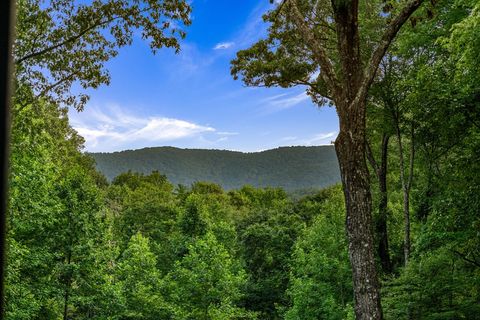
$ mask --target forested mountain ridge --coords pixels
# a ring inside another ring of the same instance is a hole
[[[283,147],[259,152],[247,153],[223,150],[187,149],[182,149],[171,147],[164,147],[148,148],[110,153],[90,153],[97,163],[97,169],[101,172],[110,180],[122,173],[129,170],[140,173],[148,174],[155,170],[165,174],[173,184],[189,185],[196,181],[209,181],[217,183],[226,189],[233,189],[240,188],[244,185],[251,185],[257,187],[281,187],[287,190],[294,190],[310,188],[322,188],[340,182],[338,163],[333,146],[298,147]]]

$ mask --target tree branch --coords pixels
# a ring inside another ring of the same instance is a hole
[[[456,250],[453,250],[453,252],[459,256],[462,259],[467,262],[471,263],[476,266],[479,267],[480,267],[480,263],[473,259],[470,259],[466,256],[468,255],[463,254]]]
[[[125,19],[128,15],[118,15],[104,21],[98,20],[90,26],[82,30],[77,34],[59,43],[38,51],[24,56],[16,60],[15,59],[15,64],[19,64],[28,59],[47,53],[67,44],[75,41],[79,39],[87,33],[92,30],[96,28],[122,18]],[[153,6],[148,6],[137,13],[143,13],[149,11]]]
[[[366,155],[369,162],[374,170],[375,173],[378,177],[379,172],[379,168],[378,164],[375,159],[372,151],[371,148],[370,144],[368,140],[366,140]]]
[[[34,57],[39,56],[52,51],[67,44],[75,41],[79,39],[87,33],[92,30],[96,28],[112,22],[115,20],[123,18],[125,20],[125,16],[118,15],[104,21],[98,20],[94,23],[86,28],[81,30],[79,33],[69,38],[68,38],[61,42],[46,48],[26,55],[16,60],[14,63],[18,65],[24,61]],[[149,6],[149,7],[143,9],[138,12],[143,13],[153,8]]]
[[[321,75],[328,86],[330,86],[330,91],[335,94],[340,91],[339,84],[333,66],[327,56],[327,54],[322,44],[318,40],[315,36],[314,32],[306,25],[305,20],[299,9],[297,5],[297,0],[285,0],[291,5],[293,13],[293,17],[295,25],[296,25],[305,41],[305,44],[309,46],[313,53],[315,58],[319,64],[321,69]]]
[[[35,98],[38,98],[44,95],[48,92],[52,90],[56,87],[69,80],[72,80],[74,76],[76,76],[79,72],[80,71],[75,71],[58,80],[58,81],[49,86],[48,86],[37,95],[36,96]]]
[[[277,19],[278,16],[282,9],[285,4],[286,4],[287,0],[282,0],[282,1],[277,7],[275,10],[275,14],[274,18]]]
[[[414,172],[414,167],[415,147],[415,142],[414,137],[415,139],[414,132],[414,124],[412,120],[411,125],[411,145],[409,161],[409,175],[407,183],[407,190],[410,191],[412,184],[413,176]]]
[[[370,58],[365,71],[362,83],[354,101],[350,105],[357,105],[357,102],[363,100],[367,94],[370,86],[375,76],[378,67],[382,59],[399,30],[408,19],[420,6],[425,0],[411,0],[391,22],[388,26],[383,35],[378,46],[373,52]]]
[[[102,22],[98,22],[82,30],[77,34],[69,38],[68,38],[61,42],[51,46],[35,52],[33,52],[24,56],[20,58],[15,61],[15,64],[19,64],[26,60],[30,59],[34,57],[39,56],[54,50],[67,44],[73,42],[77,40],[90,31],[102,25],[110,22],[114,20],[112,19]]]

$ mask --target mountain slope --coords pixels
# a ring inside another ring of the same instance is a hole
[[[270,186],[275,187],[282,187],[288,190],[325,187],[340,182],[338,163],[333,146],[316,146],[314,147],[285,147],[259,152],[249,153],[221,150],[189,149],[182,149],[171,147],[162,147],[148,148],[110,153],[91,153],[97,164],[97,168],[110,180],[119,174],[129,170],[147,174],[156,169],[166,175],[173,184],[181,184],[188,185],[196,181],[206,181],[218,183],[225,189],[239,188],[246,184],[258,187]]]

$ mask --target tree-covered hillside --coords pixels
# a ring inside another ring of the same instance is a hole
[[[97,168],[110,180],[120,174],[129,170],[135,172],[148,174],[152,171],[157,170],[165,174],[173,184],[189,185],[196,181],[211,181],[221,185],[224,189],[231,189],[240,188],[244,185],[251,185],[257,187],[281,187],[287,190],[294,190],[310,188],[320,188],[332,185],[340,181],[338,165],[337,160],[333,146],[317,146],[315,147],[285,147],[254,153],[246,153],[222,150],[182,149],[170,147],[149,148],[111,153],[91,153],[97,164]]]

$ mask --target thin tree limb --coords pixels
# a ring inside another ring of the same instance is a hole
[[[15,64],[19,64],[26,60],[30,59],[34,57],[39,56],[52,51],[69,43],[74,42],[79,39],[87,33],[92,30],[102,25],[110,22],[114,20],[112,19],[102,22],[97,22],[90,26],[82,30],[77,34],[69,38],[68,38],[61,42],[51,46],[35,52],[33,52],[24,56],[20,58],[15,61]]]
[[[411,145],[409,161],[409,175],[407,183],[407,188],[408,192],[410,192],[412,184],[413,178],[414,162],[415,154],[415,150],[414,131],[414,124],[412,120],[411,125]]]
[[[34,57],[39,56],[52,51],[69,43],[76,41],[82,37],[90,31],[96,28],[112,22],[116,20],[121,18],[125,19],[125,16],[114,16],[104,21],[98,20],[96,22],[82,30],[79,33],[56,44],[38,51],[28,54],[16,60],[14,64],[20,64],[24,61],[30,59]],[[143,9],[138,13],[143,13],[153,8],[149,6],[149,7]]]
[[[373,52],[370,58],[365,71],[362,84],[357,94],[355,99],[350,106],[358,105],[358,101],[362,100],[366,97],[369,88],[375,76],[378,66],[399,30],[408,19],[420,6],[425,0],[413,0],[408,3],[394,19],[390,23],[384,33],[377,47]]]
[[[36,97],[37,98],[38,98],[44,95],[48,92],[52,90],[56,87],[69,80],[72,80],[73,77],[79,73],[79,71],[75,71],[58,80],[58,81],[47,87],[39,93]]]
[[[326,84],[330,87],[330,91],[334,93],[334,97],[340,90],[339,83],[332,64],[328,58],[325,50],[322,44],[318,40],[315,36],[314,32],[306,25],[304,16],[301,13],[297,5],[297,0],[286,0],[291,6],[295,25],[297,26],[302,36],[305,40],[305,44],[309,46],[313,53],[315,58],[319,64],[321,69],[321,74]]]
[[[375,159],[369,142],[367,139],[366,144],[366,155],[369,162],[374,170],[375,174],[378,176],[379,167],[378,164]]]
[[[453,250],[453,252],[459,256],[459,257],[465,261],[473,264],[478,267],[480,267],[480,262],[475,261],[477,260],[470,259],[466,256],[468,255],[463,254],[456,250]]]

